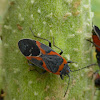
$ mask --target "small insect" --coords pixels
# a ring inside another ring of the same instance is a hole
[[[96,53],[97,62],[100,69],[100,29],[96,26],[94,24],[92,31],[92,36],[93,42],[92,41],[87,39],[87,41],[91,42],[92,43],[93,43],[94,47],[95,45],[96,51],[95,49]]]
[[[64,52],[61,49],[56,46],[55,46],[54,41],[54,37],[53,40],[53,46],[54,46],[59,49],[62,52],[58,53],[51,49],[51,42],[48,40],[34,35],[34,34],[31,28],[30,29],[32,33],[33,33],[34,37],[39,38],[48,42],[49,44],[49,46],[46,45],[38,41],[30,39],[23,39],[19,40],[18,45],[19,48],[21,52],[26,58],[29,61],[27,62],[31,62],[33,66],[34,65],[35,65],[43,69],[45,73],[46,72],[50,72],[57,75],[61,75],[60,76],[63,81],[63,76],[66,76],[66,74],[69,78],[68,85],[65,93],[64,96],[64,98],[66,94],[69,86],[70,81],[70,77],[69,73],[71,72],[78,71],[85,68],[95,65],[96,64],[92,64],[90,65],[77,70],[72,71],[69,66],[68,64],[71,63],[75,63],[71,61],[66,61],[65,58],[64,58],[60,55]]]

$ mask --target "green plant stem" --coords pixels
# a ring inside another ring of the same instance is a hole
[[[23,0],[17,0],[12,3],[11,2],[7,14],[5,20],[4,18],[3,33],[3,69],[5,70],[4,77],[4,87],[7,94],[5,97],[5,100],[64,100],[86,100],[87,98],[91,98],[91,90],[88,85],[91,85],[91,80],[89,80],[86,74],[88,72],[87,70],[83,70],[75,73],[71,73],[70,76],[71,76],[71,80],[68,92],[65,98],[63,98],[65,92],[68,84],[68,79],[66,76],[63,81],[61,80],[59,76],[53,74],[48,72],[42,75],[38,73],[34,70],[35,71],[29,71],[29,67],[30,67],[27,62],[27,61],[18,48],[18,41],[23,38],[29,38],[40,41],[41,42],[47,45],[48,45],[48,42],[35,38],[33,36],[30,30],[29,31],[29,27],[31,27],[35,35],[41,36],[42,38],[46,38],[52,42],[54,36],[55,40],[55,45],[62,49],[65,52],[61,55],[67,60],[71,60],[75,62],[77,62],[77,64],[71,64],[69,65],[72,70],[84,67],[92,63],[90,58],[91,52],[87,51],[90,47],[90,43],[84,40],[89,37],[87,36],[91,34],[91,19],[90,0]],[[59,52],[59,50],[53,47],[52,47],[55,51]],[[41,72],[41,69],[34,66],[35,68]]]

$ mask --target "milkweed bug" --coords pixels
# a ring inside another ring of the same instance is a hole
[[[93,43],[92,41],[87,39],[87,41],[91,42],[91,44],[92,42],[95,47],[97,49],[95,50],[97,54],[96,53],[97,62],[100,69],[100,29],[96,26],[94,24],[92,31],[92,35]]]
[[[43,69],[48,72],[50,72],[57,75],[61,75],[60,76],[63,81],[63,76],[66,76],[66,74],[69,78],[68,85],[65,93],[64,96],[64,98],[66,94],[69,86],[70,81],[70,77],[69,73],[71,72],[78,71],[85,68],[95,65],[96,64],[92,64],[90,65],[77,70],[72,71],[71,69],[70,71],[70,68],[68,64],[70,63],[74,63],[71,61],[66,61],[65,58],[64,58],[60,55],[64,52],[61,49],[56,46],[55,46],[54,42],[54,38],[53,41],[53,46],[54,46],[59,49],[61,52],[59,54],[55,52],[55,51],[51,49],[51,42],[48,40],[34,35],[34,34],[31,28],[30,29],[32,33],[33,33],[34,37],[39,38],[48,42],[49,44],[49,46],[46,45],[38,41],[37,41],[30,39],[23,39],[19,40],[18,45],[19,48],[21,52],[26,58],[29,61],[33,64]]]

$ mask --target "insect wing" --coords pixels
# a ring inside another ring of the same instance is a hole
[[[95,32],[99,39],[100,41],[100,29],[96,26],[93,27],[94,31]]]

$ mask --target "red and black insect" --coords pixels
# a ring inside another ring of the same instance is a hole
[[[34,35],[33,31],[32,34],[33,32],[34,37],[42,39],[49,42],[49,46],[46,45],[38,41],[30,39],[21,39],[18,43],[19,48],[21,52],[26,58],[28,61],[37,66],[45,70],[45,72],[50,72],[57,75],[61,75],[60,76],[62,80],[64,75],[65,76],[67,75],[69,78],[68,85],[69,86],[70,81],[70,77],[69,73],[72,72],[81,70],[79,69],[77,70],[71,71],[69,65],[67,64],[72,63],[74,62],[70,61],[66,61],[65,58],[64,58],[60,55],[64,52],[61,49],[56,46],[55,45],[53,40],[53,46],[54,46],[62,51],[59,54],[55,52],[55,51],[51,49],[51,42],[48,40]],[[95,65],[96,64],[92,64],[83,68],[80,68],[82,69],[86,68],[90,66]],[[66,95],[68,88],[67,86],[67,88],[64,96]],[[29,29],[32,31],[31,28]]]
[[[92,41],[87,39],[89,42],[93,43],[94,46],[95,46],[96,50],[95,49],[96,53],[97,62],[100,69],[100,29],[96,26],[94,24],[92,31],[92,36],[93,42]]]

